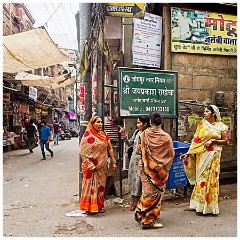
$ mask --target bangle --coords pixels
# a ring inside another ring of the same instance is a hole
[[[113,163],[111,164],[117,164],[117,161],[115,160],[110,161]]]

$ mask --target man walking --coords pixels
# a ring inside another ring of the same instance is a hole
[[[25,127],[27,132],[27,136],[28,148],[31,154],[32,152],[33,154],[33,150],[31,150],[35,147],[36,137],[36,129],[34,125],[32,124],[34,123],[33,119],[31,119],[28,126]]]
[[[43,157],[41,160],[46,160],[46,159],[44,148],[45,145],[46,150],[50,152],[51,153],[51,157],[53,157],[53,152],[49,147],[50,130],[50,128],[46,125],[46,121],[44,120],[42,120],[41,123],[41,134],[40,145]]]
[[[53,125],[54,135],[54,145],[57,144],[58,146],[59,134],[59,130],[60,126],[57,120],[56,119]]]

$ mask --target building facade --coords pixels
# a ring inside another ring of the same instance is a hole
[[[26,31],[33,29],[33,24],[34,26],[35,21],[33,17],[23,3],[3,3],[3,36],[11,35],[14,34]]]
[[[222,160],[222,168],[231,168],[236,170],[237,153],[237,63],[236,41],[237,37],[237,4],[203,3],[196,4],[192,3],[187,4],[175,3],[148,3],[146,7],[146,12],[162,17],[161,60],[159,70],[174,71],[178,73],[178,90],[177,94],[178,102],[178,117],[175,122],[170,119],[164,119],[164,129],[171,134],[174,140],[185,142],[190,142],[192,138],[198,123],[203,116],[203,107],[209,104],[214,104],[219,107],[224,123],[229,126],[228,136],[230,141],[229,146],[224,146]],[[120,41],[123,54],[123,66],[133,68],[142,68],[149,69],[149,67],[145,67],[134,65],[132,61],[133,57],[133,40],[134,22],[133,18],[121,18],[122,22],[118,26],[122,31],[122,35]],[[130,136],[135,128],[136,122],[136,118],[125,118],[125,125]],[[180,14],[188,18],[183,25],[182,29],[177,24],[178,20],[184,18]],[[205,48],[203,40],[205,36],[210,44]],[[203,19],[203,15],[208,23],[210,28],[206,28]],[[183,36],[184,30],[192,33],[188,36]],[[217,46],[211,45],[216,39],[220,42]],[[196,50],[201,48],[201,52]],[[220,43],[227,43],[222,45]]]

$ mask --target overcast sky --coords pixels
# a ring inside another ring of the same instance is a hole
[[[55,43],[59,45],[59,47],[71,49],[78,49],[77,40],[77,31],[76,26],[75,15],[79,9],[79,3],[70,1],[66,3],[56,2],[51,1],[50,3],[36,3],[32,1],[24,1],[24,3],[29,10],[35,20],[34,27],[39,27],[44,25],[49,34]]]

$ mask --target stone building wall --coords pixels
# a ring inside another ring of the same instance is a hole
[[[222,162],[235,165],[237,160],[237,139],[236,135],[237,129],[237,56],[201,54],[185,53],[171,53],[171,6],[175,6],[181,8],[185,8],[201,10],[216,11],[236,15],[236,7],[217,4],[214,5],[210,4],[156,4],[152,6],[155,9],[154,14],[161,15],[162,11],[163,22],[162,57],[161,70],[178,71],[178,118],[174,125],[171,120],[165,118],[163,126],[165,131],[171,134],[172,138],[184,142],[190,142],[195,132],[198,121],[203,115],[204,106],[208,104],[215,104],[219,107],[222,117],[231,117],[231,123],[232,125],[230,133],[231,140],[229,146],[224,146],[222,154]],[[133,23],[131,18],[123,18],[122,22],[123,34],[123,43],[122,48],[124,55],[124,67],[136,67],[131,64]],[[224,92],[224,101],[220,106],[216,102],[216,92]],[[134,126],[134,122],[127,118],[125,124],[129,133],[133,133],[129,126]],[[188,122],[188,116],[196,116],[196,122]],[[178,128],[178,136],[176,136],[176,125]]]
[[[237,79],[237,58],[230,56],[219,56],[213,55],[195,54],[177,53],[172,55],[172,71],[178,71],[178,82],[179,90],[178,94],[179,100],[187,100],[185,99],[197,100],[197,102],[202,102],[209,98],[211,103],[215,103],[216,92],[220,91],[224,91],[224,104],[222,107],[226,108],[230,111],[235,109],[236,105]]]
[[[224,103],[219,107],[222,117],[231,117],[231,122],[232,126],[230,134],[231,137],[229,146],[223,146],[222,161],[225,162],[229,162],[230,165],[235,165],[237,158],[237,141],[236,137],[237,123],[236,107],[237,101],[237,57],[196,54],[174,53],[172,56],[172,71],[178,71],[178,98],[179,102],[187,102],[191,100],[197,104],[179,104],[179,117],[178,121],[179,135],[179,140],[182,141],[190,142],[196,129],[197,123],[190,124],[188,120],[188,116],[197,116],[202,117],[203,110],[203,106],[209,103],[217,105],[216,100],[216,93],[220,91],[224,93]]]

